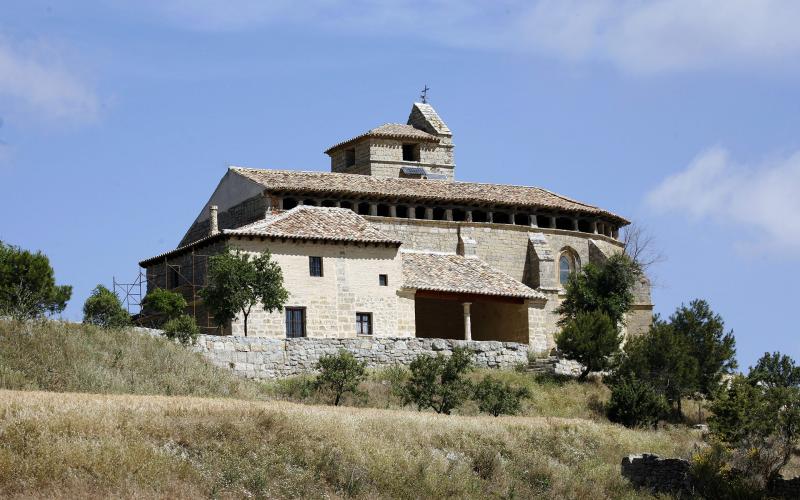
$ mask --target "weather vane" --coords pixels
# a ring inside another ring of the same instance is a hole
[[[422,103],[427,103],[427,94],[428,90],[430,90],[426,83],[421,93],[420,96]]]

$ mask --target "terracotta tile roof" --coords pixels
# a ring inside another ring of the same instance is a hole
[[[299,206],[280,214],[234,229],[223,229],[224,234],[243,236],[265,236],[321,240],[400,244],[402,242],[385,234],[350,209],[308,206]]]
[[[139,263],[142,267],[157,260],[177,255],[190,250],[194,247],[235,236],[264,236],[268,237],[349,242],[382,243],[398,246],[403,242],[392,238],[349,209],[306,206],[298,206],[293,209],[235,229],[224,229],[220,233],[205,237],[172,250],[143,260]]]
[[[416,140],[426,142],[439,142],[440,138],[410,125],[402,124],[388,123],[372,129],[364,133],[335,145],[326,150],[324,154],[329,154],[335,150],[348,145],[361,139],[367,137]]]
[[[492,204],[551,210],[602,217],[627,225],[629,221],[611,212],[535,187],[467,182],[457,182],[403,178],[383,178],[364,175],[320,172],[251,169],[238,167],[229,167],[233,172],[260,184],[269,190],[303,193],[314,193],[324,196],[348,196],[353,197],[366,196],[415,200],[432,200],[447,204]]]
[[[525,298],[546,298],[543,294],[527,286],[501,271],[494,268],[477,258],[449,254],[402,251],[402,261],[404,281],[404,287],[420,290]]]

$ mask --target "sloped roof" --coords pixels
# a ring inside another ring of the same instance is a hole
[[[420,290],[522,298],[546,298],[543,294],[527,286],[501,271],[494,268],[477,258],[450,254],[409,251],[402,251],[402,261],[404,281],[404,287]]]
[[[325,154],[329,154],[335,150],[349,145],[357,141],[366,137],[388,138],[395,139],[404,139],[427,142],[439,142],[440,138],[409,125],[403,124],[387,123],[345,141],[336,144],[325,151]]]
[[[327,207],[299,206],[290,210],[238,228],[223,230],[225,234],[241,236],[265,236],[321,240],[400,244],[400,241],[385,234],[371,224],[365,219],[349,209]]]
[[[416,200],[423,199],[455,204],[491,204],[526,207],[533,209],[546,209],[604,217],[625,225],[630,222],[611,212],[535,187],[495,184],[403,178],[385,178],[353,174],[276,170],[265,170],[231,167],[231,171],[260,184],[269,190],[353,197],[367,196]]]
[[[419,112],[435,131],[438,134],[451,136],[452,132],[431,105],[427,103],[414,103],[412,109],[411,115],[409,118],[410,123],[413,120],[415,112]]]
[[[275,238],[287,238],[309,240],[347,242],[379,243],[398,246],[403,242],[385,234],[362,217],[348,209],[307,206],[299,206],[279,214],[274,214],[253,223],[234,229],[225,229],[217,234],[207,236],[177,248],[143,260],[139,263],[142,267],[154,261],[186,252],[197,246],[203,245],[235,236],[251,236]]]

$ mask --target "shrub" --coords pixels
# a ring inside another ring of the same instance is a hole
[[[130,325],[130,315],[123,307],[117,295],[107,288],[98,284],[86,301],[83,308],[84,317],[82,322],[99,326],[105,328],[120,328]]]
[[[159,288],[157,288],[147,294],[142,303],[143,307],[156,313],[165,316],[161,324],[180,317],[184,312],[187,307],[187,303],[185,299],[181,294]]]
[[[668,406],[664,397],[651,385],[647,382],[633,377],[619,378],[611,388],[611,397],[607,407],[608,418],[612,421],[623,424],[627,427],[652,426],[667,412]]]
[[[445,357],[440,354],[435,356],[423,355],[418,356],[409,366],[411,374],[404,388],[403,399],[405,404],[414,403],[419,410],[430,408],[439,413],[449,414],[454,409],[461,405],[469,396],[471,391],[471,384],[465,377],[472,367],[471,352],[464,348],[454,348],[451,356]]]
[[[523,399],[530,397],[530,393],[526,387],[515,387],[507,382],[503,382],[487,375],[475,386],[474,393],[474,398],[478,403],[479,409],[483,412],[488,413],[496,417],[502,414],[513,415],[519,413]]]
[[[62,312],[71,296],[72,286],[59,286],[55,284],[54,272],[47,257],[41,253],[34,253],[0,242],[0,316],[6,315],[21,321]]]
[[[800,390],[797,386],[785,387],[770,387],[750,378],[737,376],[712,404],[711,409],[714,414],[709,420],[709,426],[713,436],[732,449],[731,461],[734,467],[759,480],[762,487],[766,487],[789,461],[800,437]]]
[[[315,366],[320,372],[315,381],[316,388],[322,392],[330,393],[333,398],[333,405],[338,406],[344,393],[357,393],[359,384],[366,378],[366,363],[358,360],[348,351],[340,350],[338,354],[322,356]]]
[[[759,484],[754,482],[739,471],[731,467],[731,452],[721,443],[717,441],[712,441],[711,445],[692,455],[689,473],[690,480],[695,492],[701,498],[718,499],[738,499],[742,500],[763,498],[763,492]]]
[[[622,338],[616,326],[612,322],[608,315],[600,311],[579,312],[565,324],[556,338],[558,349],[563,352],[565,356],[581,363],[584,367],[579,379],[584,380],[590,371],[600,371],[608,368],[612,356],[619,352],[620,345]]]
[[[182,315],[169,320],[163,325],[164,335],[170,339],[177,339],[181,344],[186,345],[194,344],[199,333],[199,328],[194,318],[188,315]]]

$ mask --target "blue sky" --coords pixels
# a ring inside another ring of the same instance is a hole
[[[139,260],[175,246],[229,165],[325,171],[327,146],[383,123],[404,121],[423,84],[430,86],[430,101],[455,133],[457,179],[535,185],[613,210],[649,228],[667,259],[654,269],[656,309],[665,315],[694,297],[706,298],[736,334],[740,362],[745,368],[766,350],[780,350],[800,359],[800,344],[795,318],[800,247],[800,134],[800,4],[786,0],[528,1],[344,2],[328,0],[297,2],[177,0],[41,2],[0,0],[0,160],[1,240],[49,254],[60,282],[76,287],[65,317],[80,320],[82,303],[95,284],[134,278]]]

